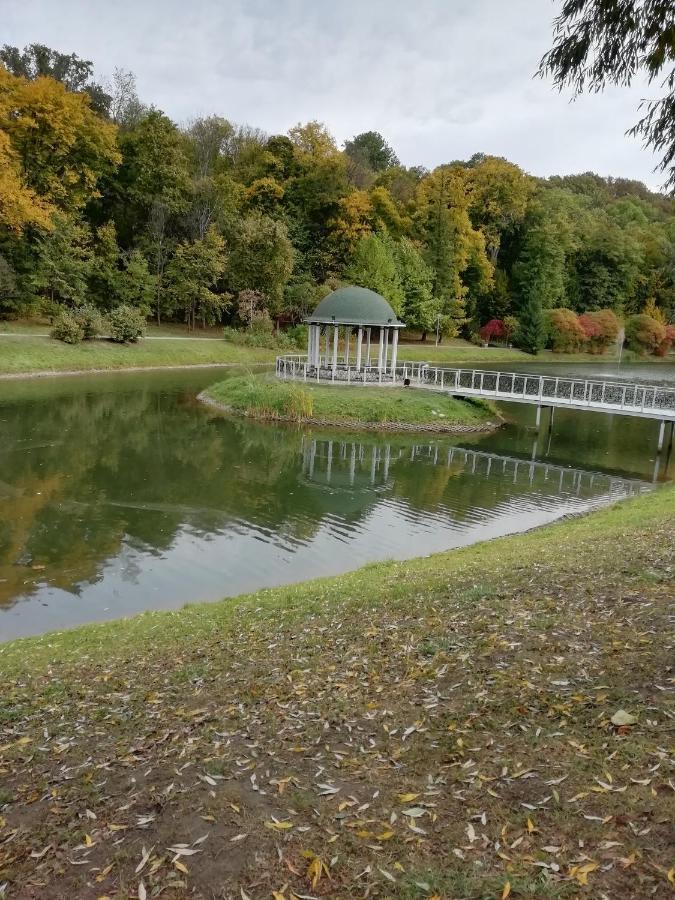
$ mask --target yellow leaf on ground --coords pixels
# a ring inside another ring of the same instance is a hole
[[[507,881],[504,886],[502,891],[501,900],[506,900],[511,893],[511,885],[510,881]]]

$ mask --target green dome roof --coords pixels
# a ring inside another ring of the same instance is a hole
[[[369,289],[355,286],[348,286],[334,291],[322,300],[314,311],[305,321],[311,324],[338,324],[372,326],[404,327],[404,323],[400,322],[387,300],[379,294]]]

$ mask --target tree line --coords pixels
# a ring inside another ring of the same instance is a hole
[[[138,97],[133,74],[118,69],[108,85],[95,82],[92,63],[36,44],[22,50],[6,45],[0,52],[0,316],[56,315],[59,310],[90,304],[105,314],[123,303],[160,322],[180,321],[194,327],[212,324],[297,323],[331,290],[343,283],[359,284],[382,293],[413,332],[472,336],[492,320],[514,320],[538,342],[545,311],[562,307],[578,315],[609,309],[619,316],[648,313],[665,324],[675,318],[675,202],[635,181],[588,174],[535,179],[507,160],[478,153],[468,160],[454,160],[433,169],[403,166],[384,138],[374,130],[354,136],[341,150],[323,123],[311,120],[277,136],[212,115],[180,125]]]

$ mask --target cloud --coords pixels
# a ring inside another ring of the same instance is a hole
[[[283,132],[297,122],[315,118],[325,122],[340,142],[363,130],[381,130],[406,164],[435,165],[480,151],[505,156],[538,176],[584,171],[638,178],[657,188],[660,177],[652,173],[656,158],[624,133],[635,121],[644,87],[613,89],[574,101],[534,77],[540,57],[550,45],[554,6],[538,0],[418,0],[228,0],[115,0],[4,0],[4,41],[21,46],[36,41],[94,60],[98,74],[110,74],[116,66],[135,71],[142,100],[159,106],[178,122],[211,112],[273,132]]]

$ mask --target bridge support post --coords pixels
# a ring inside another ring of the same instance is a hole
[[[665,427],[665,420],[661,420],[659,428],[658,438],[657,445],[657,451],[660,452],[663,448],[664,443]]]
[[[541,412],[542,408],[541,405],[537,405],[536,412],[536,427],[538,428],[540,427],[541,419]]]

